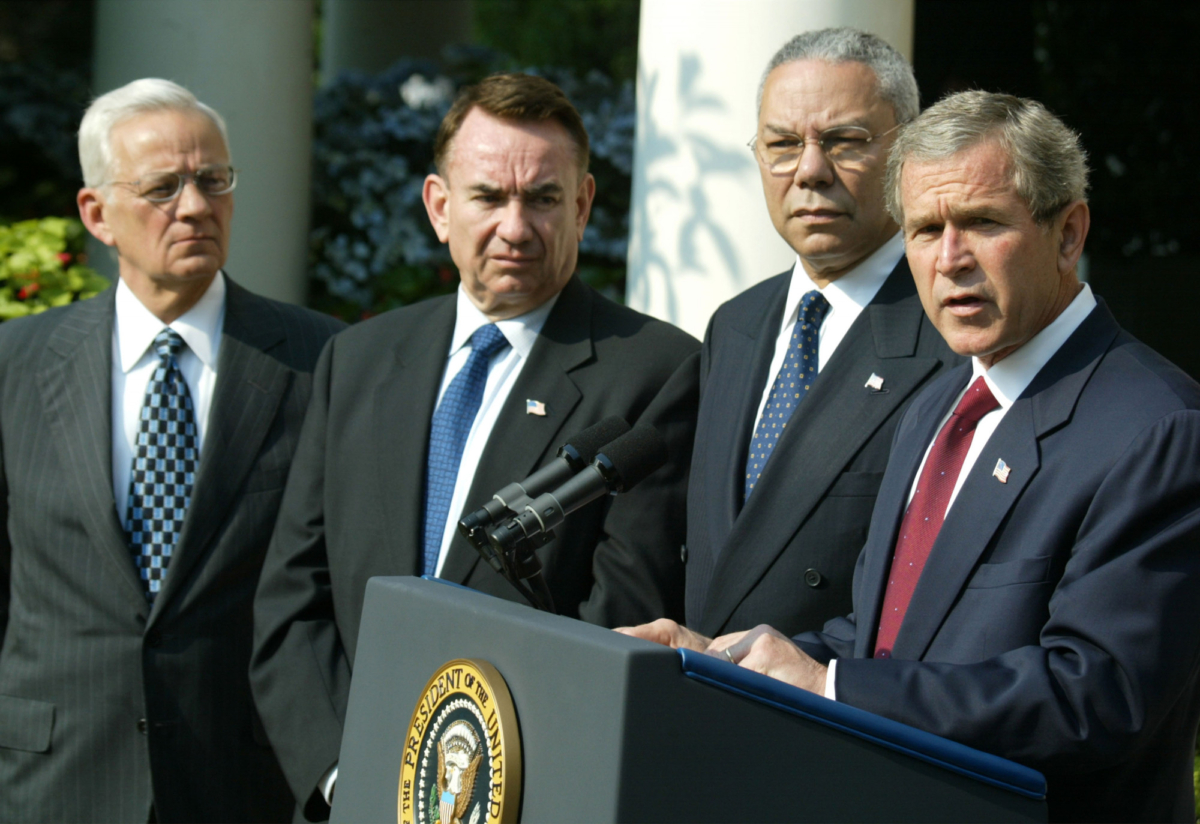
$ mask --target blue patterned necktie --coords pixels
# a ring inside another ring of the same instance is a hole
[[[424,556],[423,567],[424,574],[435,574],[457,476],[466,440],[481,405],[490,359],[508,342],[495,324],[488,324],[477,329],[470,339],[472,350],[466,363],[450,383],[432,417],[425,483],[425,511],[423,535]]]
[[[193,403],[176,359],[185,345],[178,332],[166,327],[154,338],[154,348],[160,360],[148,384],[135,444],[125,528],[138,572],[147,587],[147,597],[152,604],[162,584],[188,508],[198,462],[198,444]]]
[[[772,386],[771,392],[755,431],[747,459],[744,498],[748,499],[758,481],[777,442],[795,409],[804,398],[818,372],[818,333],[821,324],[830,307],[829,303],[819,291],[813,290],[803,295],[784,362]]]

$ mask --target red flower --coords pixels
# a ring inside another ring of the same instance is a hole
[[[40,288],[39,283],[30,283],[17,291],[17,298],[20,300],[25,300],[38,292]]]
[[[69,265],[71,261],[73,256],[68,252],[62,252],[57,254],[57,257],[64,267],[65,266]]]

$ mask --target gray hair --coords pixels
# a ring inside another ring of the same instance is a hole
[[[878,80],[880,98],[892,105],[897,123],[905,123],[916,117],[920,109],[918,86],[910,63],[887,42],[875,35],[846,26],[805,32],[794,37],[782,46],[769,61],[760,81],[757,102],[760,110],[766,79],[773,70],[783,64],[803,60],[818,59],[832,63],[859,62],[871,69]]]
[[[1037,225],[1046,226],[1070,203],[1086,199],[1089,187],[1087,157],[1078,135],[1036,100],[975,90],[950,94],[928,109],[901,131],[889,154],[885,186],[887,208],[894,219],[902,225],[901,174],[906,160],[933,161],[947,158],[986,140],[995,139],[1008,154],[1012,181],[1018,195],[1026,205]]]
[[[209,118],[218,129],[228,152],[229,142],[225,121],[218,112],[198,100],[190,91],[171,81],[154,78],[136,80],[96,98],[85,112],[78,132],[78,150],[85,186],[96,187],[106,184],[112,162],[111,131],[118,124],[143,113],[168,110],[199,113]]]

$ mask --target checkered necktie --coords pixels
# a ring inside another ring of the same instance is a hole
[[[915,491],[902,520],[889,574],[874,651],[875,658],[890,658],[901,624],[933,545],[939,533],[979,420],[1000,405],[981,376],[972,383],[935,439],[927,457]]]
[[[154,348],[160,360],[148,384],[136,438],[125,527],[138,571],[147,588],[147,596],[152,604],[159,591],[188,508],[199,457],[194,408],[187,385],[179,368],[177,358],[185,344],[176,331],[166,327],[154,338]]]
[[[819,291],[808,291],[802,298],[799,313],[784,361],[772,387],[770,396],[756,428],[747,459],[744,495],[744,500],[748,498],[758,481],[777,442],[795,409],[804,398],[818,372],[818,333],[821,324],[830,307],[829,303]]]
[[[450,383],[432,417],[425,483],[425,512],[423,534],[423,574],[435,574],[450,506],[465,443],[481,404],[491,357],[508,343],[495,323],[479,327],[470,339],[472,350],[467,362]]]

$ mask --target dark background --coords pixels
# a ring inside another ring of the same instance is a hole
[[[1092,227],[1087,246],[1087,278],[1127,329],[1200,378],[1200,348],[1196,344],[1197,275],[1200,270],[1200,235],[1193,228],[1191,195],[1200,181],[1195,160],[1200,139],[1198,72],[1200,65],[1200,4],[1167,1],[1130,3],[1123,0],[916,0],[914,64],[926,105],[948,92],[972,87],[1038,98],[1081,134],[1092,164]],[[79,175],[73,138],[78,118],[90,95],[92,3],[75,0],[0,0],[0,220],[72,214]],[[475,42],[507,53],[520,64],[600,71],[618,81],[631,79],[636,68],[638,3],[631,0],[475,0]]]

